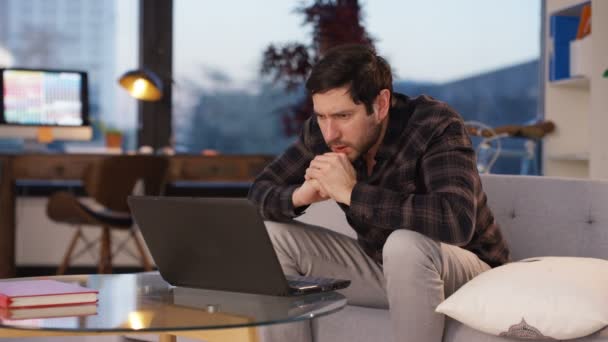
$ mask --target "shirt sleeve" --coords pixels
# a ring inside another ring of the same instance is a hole
[[[476,209],[476,180],[478,176],[475,161],[475,154],[462,120],[452,120],[444,130],[434,135],[421,159],[419,176],[422,180],[426,189],[423,193],[415,193],[403,183],[401,189],[389,189],[358,182],[353,189],[348,215],[361,222],[373,222],[373,229],[409,229],[439,241],[459,246],[466,245],[472,238],[474,232]]]
[[[299,138],[281,155],[268,165],[256,178],[248,194],[248,198],[257,206],[262,217],[267,220],[284,221],[289,220],[298,216],[303,213],[307,206],[298,208],[293,207],[292,195],[296,188],[300,186],[304,181],[305,171],[314,157],[314,153],[305,145],[305,132],[303,131]]]

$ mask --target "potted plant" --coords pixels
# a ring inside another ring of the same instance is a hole
[[[100,121],[99,126],[101,131],[104,134],[106,147],[111,148],[122,148],[123,133],[121,130],[113,126],[108,125]]]
[[[105,131],[105,135],[106,147],[111,148],[121,148],[122,146],[123,135],[121,130],[116,129],[109,129]]]

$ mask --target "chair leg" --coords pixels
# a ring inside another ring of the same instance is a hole
[[[64,256],[61,264],[57,271],[58,276],[59,275],[63,275],[68,267],[70,262],[70,260],[78,240],[80,238],[81,234],[81,227],[77,227],[77,229],[72,238]]]
[[[142,240],[141,241],[141,237],[136,230],[132,229],[131,228],[131,233],[130,233],[133,240],[140,255],[140,259],[143,267],[145,271],[151,271],[152,269],[151,261],[150,261],[144,248],[144,244]]]
[[[112,262],[111,239],[111,232],[109,227],[105,226],[102,229],[101,243],[100,248],[100,258],[98,264],[98,273],[103,274],[112,272]]]

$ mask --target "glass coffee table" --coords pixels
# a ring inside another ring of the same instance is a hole
[[[6,311],[0,315],[0,337],[57,336],[109,334],[119,335],[141,333],[150,334],[160,334],[160,341],[175,341],[175,336],[183,336],[210,341],[258,341],[257,326],[309,320],[338,311],[346,305],[346,298],[337,292],[330,292],[294,297],[277,297],[230,292],[177,287],[170,286],[155,272],[134,274],[59,276],[31,278],[26,279],[48,279],[76,283],[99,291],[97,307],[93,305],[71,308],[67,311],[57,311],[51,310],[17,314]]]

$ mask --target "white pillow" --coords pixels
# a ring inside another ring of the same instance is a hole
[[[447,315],[475,329],[492,335],[535,339],[551,338],[556,339],[572,339],[588,335],[608,326],[608,261],[593,258],[557,257],[538,257],[507,264],[482,273],[463,286],[438,306],[436,311]]]

